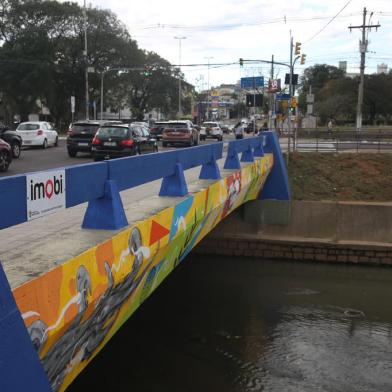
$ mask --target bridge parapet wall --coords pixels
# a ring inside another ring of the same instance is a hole
[[[236,168],[220,170],[215,161],[222,157],[223,143],[165,153],[66,168],[66,208],[89,202],[83,226],[97,229],[107,228],[106,224],[111,224],[110,229],[116,230],[110,239],[93,246],[77,256],[14,289],[13,293],[17,306],[5,314],[0,306],[0,334],[3,330],[1,325],[9,326],[10,316],[20,313],[27,331],[15,331],[15,341],[28,334],[40,358],[52,390],[63,390],[102,348],[118,329],[192,249],[214,226],[243,203],[257,198],[270,172],[277,157],[270,153],[264,155],[263,149],[276,141],[269,132],[262,136],[229,143],[225,164],[239,163]],[[166,208],[144,220],[128,227],[119,191],[162,177],[160,196],[180,196],[172,207]],[[0,179],[0,200],[6,208],[0,222],[2,228],[18,224],[27,220],[26,195],[26,175]],[[199,178],[210,179],[210,185],[189,193],[183,171],[198,165],[202,166]],[[21,371],[8,374],[7,383],[1,386],[4,391],[14,391],[15,377],[23,381],[23,366],[30,369],[30,363],[22,364],[19,357],[15,357]],[[13,353],[8,350],[0,354],[0,377],[8,370],[3,365]],[[41,382],[26,378],[28,382],[23,388],[35,391],[35,385],[46,385],[37,371]],[[0,290],[9,290],[6,285],[0,285]],[[32,349],[24,345],[27,354]],[[237,154],[242,153],[241,164]]]

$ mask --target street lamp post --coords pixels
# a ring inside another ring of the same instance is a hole
[[[175,36],[174,39],[177,39],[179,42],[179,78],[178,76],[179,82],[178,101],[178,114],[180,117],[182,112],[181,105],[181,74],[180,76],[181,70],[181,41],[187,37],[183,36]]]
[[[86,120],[89,120],[89,93],[88,72],[88,61],[87,40],[87,15],[86,4],[86,0],[84,0],[84,7],[83,11],[84,15],[84,45],[85,71],[85,86],[86,114]]]
[[[211,119],[210,118],[210,112],[209,108],[210,104],[210,67],[210,59],[213,59],[213,57],[211,56],[207,57],[204,58],[207,59],[208,63],[208,67],[207,82],[207,88],[208,92],[207,101],[207,120]]]

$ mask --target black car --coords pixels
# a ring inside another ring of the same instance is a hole
[[[71,125],[68,131],[67,142],[67,150],[70,157],[75,157],[79,151],[80,152],[91,153],[92,147],[92,141],[97,131],[101,124],[99,121],[79,121],[72,124]]]
[[[106,159],[129,156],[140,154],[149,153],[158,151],[157,140],[151,137],[147,127],[139,124],[124,125],[118,124],[113,124],[111,125],[105,125],[99,128],[92,142],[92,153],[95,161]]]
[[[158,140],[161,140],[162,138],[162,134],[164,129],[168,126],[169,122],[167,121],[158,121],[160,122],[155,122],[155,124],[151,127],[150,132],[151,136],[152,136]]]
[[[22,139],[20,135],[15,131],[11,130],[7,127],[1,124],[0,125],[0,138],[7,142],[10,145],[12,153],[13,158],[19,158],[21,153],[22,141]]]

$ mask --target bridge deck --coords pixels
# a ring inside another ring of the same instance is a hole
[[[35,220],[6,229],[0,230],[0,244],[1,254],[0,258],[12,288],[19,286],[27,281],[80,254],[90,248],[112,237],[116,231],[82,229],[81,226],[87,204],[84,204]],[[159,197],[158,193],[160,188],[161,180],[159,180],[121,192],[121,196],[128,221],[130,225],[177,203],[184,198],[178,197]],[[199,180],[200,166],[184,172],[187,181],[190,194],[196,193],[216,180]],[[223,170],[224,159],[217,161],[223,178],[237,170]],[[247,164],[241,163],[241,167]]]

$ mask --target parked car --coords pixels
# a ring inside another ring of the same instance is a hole
[[[150,129],[150,134],[158,140],[161,140],[162,138],[163,131],[164,129],[170,123],[167,121],[157,121],[159,122],[155,122],[155,124]]]
[[[39,121],[33,121],[29,122],[23,122],[19,124],[16,130],[22,139],[22,146],[39,146],[45,149],[49,145],[58,146],[58,133],[52,126],[49,122]]]
[[[218,122],[203,122],[201,126],[200,135],[200,140],[206,140],[206,138],[214,138],[218,140],[218,141],[222,141],[223,136],[223,132]]]
[[[92,154],[95,161],[106,159],[115,158],[147,153],[157,152],[158,150],[157,140],[151,137],[147,127],[145,125],[131,124],[114,124],[110,125],[103,125],[98,130],[92,141]]]
[[[11,147],[8,143],[1,139],[0,140],[0,172],[3,172],[7,171],[9,166],[12,161],[12,152]]]
[[[20,135],[15,131],[11,130],[7,127],[2,124],[0,124],[0,138],[2,139],[10,145],[12,152],[13,159],[14,158],[19,158],[21,153],[22,141],[22,139]]]
[[[164,148],[170,144],[181,144],[187,146],[194,146],[198,144],[199,140],[199,134],[197,130],[193,125],[191,121],[187,120],[181,121],[169,121],[168,125],[164,130],[162,136],[162,144]]]

